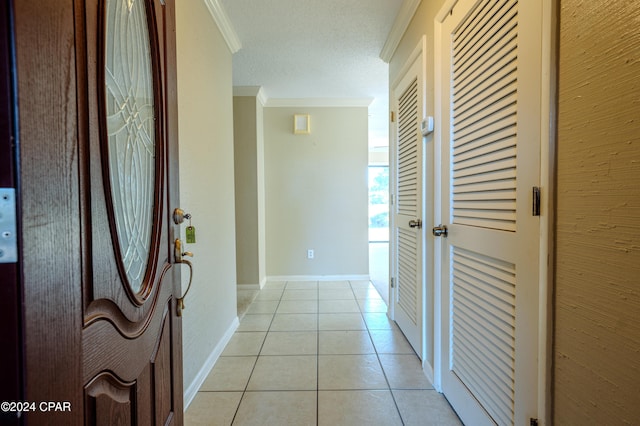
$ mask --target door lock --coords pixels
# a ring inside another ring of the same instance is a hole
[[[435,237],[439,237],[442,236],[446,238],[448,235],[448,231],[447,226],[442,224],[437,226],[432,229],[432,232]]]
[[[187,213],[183,210],[179,208],[176,208],[173,213],[173,219],[175,224],[178,225],[183,223],[185,219],[190,220],[191,218],[191,214]]]

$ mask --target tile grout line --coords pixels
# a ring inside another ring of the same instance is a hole
[[[275,309],[270,323],[265,334],[265,336],[256,357],[256,360],[252,368],[246,383],[239,402],[234,414],[233,418],[231,422],[231,426],[233,426],[241,405],[244,399],[247,392],[249,383],[257,365],[259,359],[267,337],[272,324],[275,318],[275,315],[282,299],[282,294],[279,299]],[[251,304],[254,302],[258,295],[254,299]],[[251,306],[246,310],[248,311]],[[285,287],[286,289],[286,282]],[[283,291],[284,294],[284,288]]]
[[[373,342],[373,340],[369,326],[365,320],[365,324],[367,328],[367,332],[372,342],[374,348],[375,354],[386,381],[388,388],[390,394],[399,417],[402,425],[404,426],[405,423],[399,408],[394,394],[387,376],[387,372],[385,371],[384,367],[381,362],[380,357],[380,353],[379,355],[378,349]],[[373,285],[371,282],[370,280],[371,285]],[[376,291],[377,293],[377,288]],[[364,319],[364,314],[363,317]]]
[[[358,314],[364,326],[362,331],[366,331],[374,352],[369,355],[375,355],[386,382],[386,390],[390,392],[393,402],[402,424],[405,424],[386,372],[382,364],[379,352],[372,336],[372,330],[365,317],[367,307],[366,304],[368,297],[365,296],[361,304],[357,297],[356,290],[353,286],[350,280],[345,280],[349,283],[349,288],[358,308]],[[255,371],[258,361],[262,357],[268,357],[269,355],[261,354],[265,347],[267,337],[271,333],[276,333],[272,329],[275,321],[275,317],[281,304],[284,299],[284,295],[290,282],[285,282],[282,292],[278,300],[259,350],[254,364],[233,417],[231,425],[233,425],[239,412],[240,407],[248,392],[253,392],[248,390],[248,385]],[[320,371],[319,367],[320,349],[320,283],[315,280],[316,290],[316,322],[315,326],[316,338],[316,349],[315,353],[316,359],[316,425],[318,425],[320,416],[319,394],[320,390],[319,385]],[[373,389],[327,389],[335,392],[340,391],[370,391]],[[302,390],[291,389],[281,391],[296,392],[301,392]],[[264,391],[268,392],[278,392],[279,390],[274,389]],[[329,314],[341,314],[341,312],[329,312]],[[279,330],[283,332],[290,332],[293,330]],[[343,327],[345,332],[351,331]],[[298,356],[295,354],[290,354],[290,356]],[[372,285],[370,279],[368,285]],[[333,355],[342,355],[340,354],[330,354]],[[375,289],[378,294],[380,293]]]
[[[320,286],[319,282],[320,281],[316,282],[317,290],[317,301],[316,324],[316,337],[317,335],[316,344],[316,407],[316,426],[320,425],[319,424],[319,412],[320,408],[319,401],[319,379],[320,375],[319,368],[320,346],[320,326],[319,322],[320,318],[320,299],[319,301]]]

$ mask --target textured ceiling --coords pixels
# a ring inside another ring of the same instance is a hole
[[[261,86],[269,99],[314,98],[373,98],[370,108],[370,144],[379,145],[387,140],[388,83],[388,65],[379,58],[380,54],[403,0],[221,0],[243,47],[233,56],[233,82],[235,86]]]

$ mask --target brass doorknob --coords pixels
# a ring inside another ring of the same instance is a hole
[[[175,208],[173,214],[173,219],[175,224],[178,225],[183,223],[186,218],[187,220],[191,219],[191,214],[184,212],[185,211],[179,208]]]

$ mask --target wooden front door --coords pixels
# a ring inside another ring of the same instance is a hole
[[[181,320],[176,307],[180,291],[180,271],[174,260],[174,237],[180,234],[171,214],[178,205],[177,131],[174,2],[170,0],[20,0],[13,3],[17,73],[20,162],[20,230],[24,337],[24,400],[32,402],[61,402],[60,406],[39,406],[21,415],[28,424],[183,424]]]

